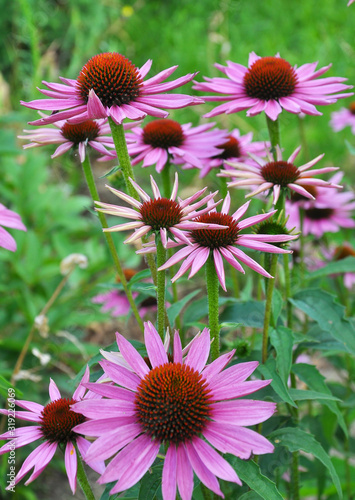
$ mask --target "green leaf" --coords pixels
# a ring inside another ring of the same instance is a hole
[[[129,288],[138,283],[142,280],[144,279],[148,279],[151,277],[151,273],[150,269],[145,269],[141,271],[140,271],[137,273],[129,280],[128,285]]]
[[[272,303],[272,310],[273,318],[276,325],[277,321],[281,313],[283,306],[283,298],[280,292],[275,288],[273,292]]]
[[[120,170],[122,169],[118,166],[114,166],[110,171],[99,177],[99,179],[103,179],[106,178]]]
[[[338,273],[355,272],[355,257],[350,256],[341,260],[333,262],[317,270],[312,272],[307,275],[307,279],[312,279]]]
[[[332,401],[341,401],[333,395],[311,390],[305,390],[295,389],[291,388],[290,390],[289,388],[289,393],[295,401],[308,400],[322,400],[322,403],[322,404],[326,404],[323,400]]]
[[[285,427],[271,433],[268,437],[270,439],[277,445],[284,446],[288,448],[290,452],[293,452],[301,450],[312,455],[322,462],[324,466],[328,469],[339,496],[341,498],[343,497],[341,485],[338,476],[329,456],[319,442],[318,443],[312,435],[298,428],[290,428]]]
[[[263,500],[283,500],[283,498],[276,486],[271,480],[262,474],[258,465],[253,460],[243,460],[237,457],[232,457],[230,460],[228,456],[228,461],[233,467],[240,478],[244,482],[256,493],[260,495]]]
[[[293,365],[292,370],[295,375],[306,384],[311,389],[329,396],[332,396],[332,394],[325,382],[325,378],[318,370],[315,366],[303,363],[298,363]],[[342,414],[337,404],[333,401],[325,401],[325,400],[321,402],[326,405],[332,413],[333,413],[337,416],[338,422],[347,437],[348,431]]]
[[[184,298],[174,303],[167,309],[167,313],[169,320],[170,324],[173,325],[175,321],[177,316],[179,315],[185,305],[194,297],[200,292],[200,289],[197,289],[184,297]]]
[[[350,144],[349,141],[345,140],[345,143],[347,148],[351,155],[355,155],[355,147]]]
[[[249,327],[262,328],[264,319],[265,303],[258,301],[251,300],[244,302],[238,302],[226,308],[224,312],[221,314],[220,319],[221,322],[237,322]]]
[[[262,364],[258,366],[258,371],[263,375],[265,379],[272,379],[271,386],[276,393],[280,396],[283,401],[295,407],[297,407],[292,398],[289,392],[287,385],[280,377],[276,369],[276,364],[275,359],[271,357],[267,361],[263,366]]]
[[[156,497],[161,498],[161,494],[162,474],[163,466],[160,462],[160,464],[153,467],[145,474],[140,484],[141,484],[139,492],[138,500],[154,500]]]
[[[334,296],[320,289],[306,289],[297,293],[291,301],[294,306],[300,309],[317,322],[322,329],[328,332],[337,340],[342,343],[346,350],[351,354],[355,354],[355,330],[353,326],[348,320],[344,318],[344,312],[345,308],[336,302]]]
[[[292,358],[294,339],[293,334],[291,330],[280,325],[277,329],[272,329],[270,332],[270,340],[275,349],[277,354],[276,359],[276,367],[281,378],[285,385],[287,385],[288,380],[291,369],[292,363]]]

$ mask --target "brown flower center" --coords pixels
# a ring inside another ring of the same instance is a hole
[[[101,101],[104,106],[110,107],[114,105],[119,106],[123,104],[127,104],[139,96],[142,79],[137,68],[128,59],[122,55],[117,53],[103,53],[95,56],[90,59],[81,70],[77,80],[79,94],[86,104],[90,90],[93,89]]]
[[[197,218],[196,221],[200,222],[230,226],[226,229],[217,230],[201,229],[192,230],[191,235],[194,242],[199,244],[199,245],[213,249],[235,244],[238,237],[239,231],[238,224],[230,215],[217,212],[210,212],[212,213],[205,214]]]
[[[83,122],[78,124],[71,124],[66,122],[61,129],[62,136],[76,145],[82,142],[94,140],[99,134],[99,126],[95,121],[91,120],[87,120]]]
[[[327,219],[334,213],[334,209],[330,208],[311,208],[306,210],[305,211],[305,216],[310,219],[315,220]]]
[[[86,420],[84,416],[78,413],[72,412],[69,406],[77,402],[76,400],[67,398],[61,398],[46,405],[42,411],[41,416],[41,430],[45,439],[52,443],[65,444],[68,442],[76,440],[77,434],[71,430]]]
[[[287,61],[278,57],[265,57],[255,61],[245,74],[244,79],[244,86],[248,96],[265,100],[276,99],[289,96],[294,92],[298,79],[295,71]]]
[[[307,197],[295,192],[292,192],[291,199],[292,202],[306,201],[310,199]],[[315,186],[301,186],[315,198],[317,197],[317,191]]]
[[[297,167],[294,165],[285,161],[275,161],[265,164],[261,169],[261,173],[266,182],[270,182],[276,185],[280,185],[282,187],[287,187],[287,185],[296,181],[300,173]]]
[[[219,146],[216,146],[217,148],[222,150],[222,152],[218,155],[216,157],[221,159],[238,158],[242,156],[242,154],[239,145],[239,141],[235,138],[233,136],[229,136],[229,138],[227,142]]]
[[[354,100],[351,104],[350,102],[349,108],[350,112],[355,115],[355,102]]]
[[[355,251],[351,246],[347,244],[343,244],[335,249],[334,255],[334,259],[337,260],[341,260],[345,258],[350,256],[354,256],[355,258]]]
[[[177,202],[166,198],[158,198],[143,203],[140,212],[142,221],[147,225],[151,226],[153,231],[157,231],[163,228],[169,229],[180,222],[183,216],[182,210]]]
[[[184,140],[184,134],[181,125],[176,121],[168,119],[160,119],[148,123],[143,130],[143,142],[146,144],[156,148],[168,149],[170,147],[178,147],[182,145]]]
[[[203,431],[211,415],[211,397],[203,376],[189,366],[178,363],[169,363],[154,368],[141,382],[137,390],[135,402],[138,420],[147,434],[161,442],[172,442],[177,444],[189,441]]]

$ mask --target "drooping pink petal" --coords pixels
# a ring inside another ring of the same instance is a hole
[[[68,442],[65,449],[65,466],[69,482],[69,484],[73,494],[75,494],[76,488],[77,463],[77,456],[75,448],[72,442]]]
[[[162,491],[164,500],[176,500],[177,472],[177,452],[175,444],[171,443],[168,448],[165,458],[162,476]]]

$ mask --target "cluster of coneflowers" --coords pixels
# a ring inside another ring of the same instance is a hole
[[[30,123],[37,129],[25,131],[30,147],[52,144],[59,145],[51,157],[56,157],[74,148],[78,153],[124,291],[125,311],[131,308],[141,327],[142,320],[130,288],[111,239],[111,232],[129,231],[125,243],[139,245],[138,253],[145,255],[156,287],[157,329],[150,321],[143,324],[146,358],[142,356],[123,335],[117,333],[118,354],[102,352],[101,378],[90,384],[88,368],[72,397],[63,398],[52,379],[49,386],[50,402],[45,406],[29,401],[17,401],[17,417],[36,425],[16,429],[15,440],[17,449],[39,439],[41,443],[27,458],[16,476],[15,484],[32,471],[25,485],[37,478],[52,459],[58,447],[62,449],[70,487],[75,493],[77,477],[88,498],[94,498],[84,474],[81,459],[100,474],[99,483],[116,482],[109,493],[113,494],[128,490],[145,475],[158,456],[163,457],[162,492],[164,500],[174,500],[178,491],[183,500],[191,500],[195,474],[204,486],[223,498],[217,478],[241,484],[239,477],[223,454],[230,453],[243,459],[273,451],[273,445],[260,433],[247,428],[266,421],[275,411],[275,403],[241,398],[269,385],[270,380],[247,380],[257,367],[256,361],[228,365],[236,352],[220,353],[218,296],[220,286],[227,291],[225,263],[244,274],[245,266],[270,280],[266,308],[269,313],[278,253],[288,255],[287,243],[298,238],[290,229],[297,225],[293,209],[301,205],[308,218],[303,218],[303,232],[328,231],[338,224],[352,226],[348,215],[354,207],[353,197],[338,191],[341,174],[328,181],[315,177],[338,169],[333,167],[311,168],[322,159],[323,154],[301,166],[296,163],[299,147],[284,161],[282,157],[277,118],[283,110],[296,114],[320,115],[316,106],[330,104],[350,95],[342,77],[320,78],[331,66],[316,70],[316,63],[295,67],[279,56],[262,58],[251,52],[248,67],[232,62],[216,66],[225,76],[194,83],[194,89],[218,94],[200,97],[168,92],[190,82],[197,74],[191,74],[166,82],[177,68],[172,67],[146,80],[152,61],[137,69],[123,54],[105,53],[95,56],[86,63],[76,79],[61,78],[61,83],[44,82],[46,89],[40,89],[47,98],[21,104],[41,112],[41,118]],[[171,279],[173,284],[188,271],[191,279],[203,266],[206,271],[209,325],[184,346],[178,330],[172,332],[166,316],[166,270],[180,264]],[[216,128],[215,123],[204,123],[195,127],[168,119],[166,110],[201,104],[210,101],[224,102],[206,114],[205,118],[247,110],[248,117],[265,112],[270,133],[270,143],[252,142],[252,133],[242,136],[238,129],[230,131]],[[229,178],[228,188],[249,188],[246,198],[269,193],[271,208],[261,214],[245,217],[251,201],[234,208],[230,191],[223,196],[206,188],[180,198],[177,172],[171,185],[171,168],[181,169],[198,169],[203,178],[213,169],[220,169],[219,176]],[[117,158],[126,183],[126,191],[107,186],[120,201],[117,205],[99,201],[87,149],[91,147],[101,155],[101,160]],[[149,194],[136,182],[132,165],[153,166],[161,177],[161,189],[151,175]],[[25,229],[17,215],[1,206],[0,221],[4,226]],[[249,250],[272,254],[271,265],[262,265],[249,255]],[[308,221],[317,209],[327,220],[316,230]],[[265,313],[262,361],[267,357],[269,316]],[[0,227],[1,246],[15,251],[12,238]],[[106,221],[106,214],[129,220],[109,227]],[[333,206],[324,207],[329,189],[336,194],[332,198]],[[0,450],[0,455],[11,450],[7,442]],[[149,122],[136,124],[147,116],[157,118]],[[1,435],[1,439],[14,439],[10,432]],[[111,293],[109,307],[118,307]]]

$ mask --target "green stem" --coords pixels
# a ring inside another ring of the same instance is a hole
[[[308,146],[306,138],[306,136],[304,128],[304,118],[301,118],[298,114],[298,122],[300,137],[303,154],[303,155],[307,162],[309,158],[309,153]]]
[[[219,323],[219,282],[212,253],[210,255],[205,263],[206,273],[207,294],[208,302],[209,323],[210,331],[210,336],[211,340],[214,339],[211,345],[211,359],[212,361],[218,358],[220,354],[220,343],[219,334],[220,330]]]
[[[271,258],[270,273],[274,278],[269,280],[267,286],[265,312],[263,330],[262,353],[262,363],[265,363],[267,359],[268,343],[268,335],[270,322],[272,311],[272,299],[275,282],[277,266],[278,254],[272,254]]]
[[[105,237],[112,257],[115,265],[116,270],[122,284],[133,313],[141,329],[143,330],[143,322],[140,316],[136,305],[132,296],[131,290],[128,286],[113,240],[112,235],[108,232],[104,232]],[[99,195],[95,183],[94,179],[88,154],[87,153],[85,159],[82,165],[89,190],[93,201],[100,201]],[[99,219],[103,228],[108,228],[108,226],[105,215],[99,211],[98,214]]]
[[[80,453],[76,444],[75,445],[77,457],[77,479],[86,499],[87,500],[95,500],[95,498],[94,494],[90,485],[85,471],[83,465]]]
[[[283,257],[284,264],[285,284],[285,297],[287,313],[287,325],[289,329],[292,329],[293,322],[292,305],[290,301],[289,300],[291,296],[291,284],[290,275],[289,258],[289,254],[284,254]]]
[[[293,500],[300,500],[299,489],[299,452],[295,450],[292,454],[291,478],[291,494]],[[292,410],[295,426],[298,426],[299,422],[299,412],[297,407]],[[290,374],[291,382],[291,386],[294,390],[296,387],[296,378],[293,372]]]
[[[169,162],[167,162],[161,173],[161,177],[163,186],[163,196],[168,199],[170,198],[171,194],[171,185],[170,174],[171,166]]]
[[[266,118],[267,124],[270,140],[271,146],[271,152],[273,155],[275,162],[277,159],[276,148],[277,144],[280,148],[281,146],[280,136],[279,123],[277,118],[275,121],[270,119],[266,114]]]
[[[130,196],[139,201],[139,196],[131,183],[129,179],[135,180],[134,174],[130,159],[127,148],[123,124],[116,124],[110,116],[109,119],[109,124],[111,129],[112,137],[114,142],[118,160],[121,169],[123,174],[126,185],[127,190]]]
[[[164,341],[165,329],[165,282],[166,274],[165,270],[157,272],[157,320],[158,332],[162,340]],[[157,262],[157,268],[165,264],[166,260],[166,250],[163,245],[159,233],[156,236]]]

